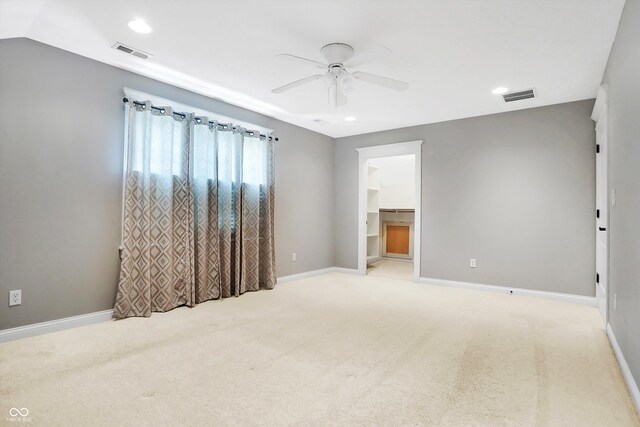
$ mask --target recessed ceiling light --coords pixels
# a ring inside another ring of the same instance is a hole
[[[143,19],[134,19],[136,20],[129,21],[128,25],[130,29],[134,31],[142,34],[146,34],[151,33],[152,29]]]
[[[345,117],[345,119],[346,121],[350,121],[351,122],[356,120],[356,118],[352,116],[349,116]]]
[[[508,92],[508,88],[504,87],[498,87],[492,90],[492,94],[494,94],[498,95],[503,94]]]

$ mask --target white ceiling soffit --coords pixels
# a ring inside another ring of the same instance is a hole
[[[271,116],[334,137],[338,137],[389,129],[541,106],[596,97],[625,0],[528,0],[443,1],[273,0],[161,1],[129,0],[0,0],[0,38],[26,37]],[[275,58],[277,53],[288,53],[323,61],[318,49],[331,42],[349,43],[357,52],[378,44],[388,47],[393,52],[385,58],[364,65],[357,69],[409,82],[407,92],[395,92],[357,81],[346,106],[336,109],[328,105],[326,86],[320,81],[277,95],[270,93],[274,87],[317,73],[317,69]],[[502,86],[514,90],[536,88],[536,99],[505,103],[500,95],[491,95],[491,89]],[[146,61],[112,49],[116,41],[154,55]],[[142,17],[154,30],[149,34],[138,34],[128,29],[127,22]],[[355,121],[344,121],[345,116],[355,116]]]

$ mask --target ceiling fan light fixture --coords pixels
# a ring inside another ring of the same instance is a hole
[[[353,89],[353,77],[346,72],[343,72],[337,79],[340,86],[342,90],[346,93],[350,93]]]

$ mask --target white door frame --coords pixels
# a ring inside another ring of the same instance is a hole
[[[367,147],[357,148],[359,155],[359,194],[358,217],[358,273],[366,276],[367,266],[367,239],[366,232],[367,210],[367,161],[376,158],[415,154],[415,208],[413,249],[414,267],[414,281],[418,281],[420,277],[421,255],[421,215],[422,197],[421,182],[422,161],[421,150],[422,139],[414,141]]]
[[[608,117],[607,86],[603,85],[599,89],[597,97],[591,117],[596,123],[596,231],[596,264],[596,299],[597,305],[606,325],[608,321],[608,302],[610,297],[609,270],[609,194],[609,166]],[[604,239],[605,250],[600,249],[602,239]]]

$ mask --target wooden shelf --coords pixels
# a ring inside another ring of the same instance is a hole
[[[377,234],[373,234],[373,233],[371,234],[367,234],[367,237],[377,237],[380,235],[376,233]]]

